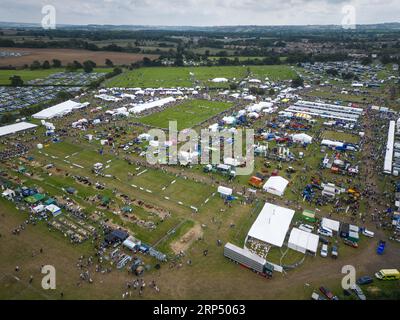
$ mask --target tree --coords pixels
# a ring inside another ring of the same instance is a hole
[[[53,59],[52,61],[53,65],[54,68],[58,68],[62,67],[62,63],[61,61],[57,59]]]
[[[295,77],[297,78],[292,79],[291,85],[293,88],[302,87],[304,84],[304,80],[299,76]]]
[[[48,62],[47,60],[43,62],[42,67],[44,69],[50,69],[51,65],[50,66],[49,60]]]
[[[229,86],[230,90],[237,90],[238,88],[238,84],[236,83],[230,83]]]
[[[105,61],[105,65],[109,67],[113,67],[114,66],[113,62],[109,59],[106,59]]]
[[[91,73],[93,70],[93,65],[89,62],[91,61],[86,61],[84,62],[83,63],[83,68],[86,73]]]
[[[37,70],[41,68],[41,65],[39,61],[35,60],[35,62],[34,60],[30,66],[30,69],[33,70]]]
[[[82,64],[79,62],[75,60],[73,61],[73,65],[75,69],[79,69],[83,68]]]
[[[22,86],[23,86],[24,81],[23,81],[21,77],[17,75],[14,75],[8,79],[11,81],[11,86],[17,87]]]
[[[65,91],[61,91],[59,92],[58,92],[56,96],[58,98],[56,99],[63,100],[67,100],[71,98],[72,96],[71,94]]]
[[[372,63],[373,62],[372,58],[368,56],[369,57],[365,57],[361,59],[361,64],[366,65],[368,65]]]

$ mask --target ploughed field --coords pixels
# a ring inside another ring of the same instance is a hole
[[[41,62],[48,60],[50,63],[53,59],[57,59],[61,61],[64,66],[76,60],[82,62],[86,60],[91,60],[100,66],[105,66],[105,59],[109,59],[116,65],[129,64],[143,60],[144,56],[150,59],[156,59],[158,55],[150,55],[131,53],[100,51],[94,51],[74,49],[49,49],[27,48],[0,48],[0,51],[4,51],[20,53],[22,56],[17,56],[5,57],[0,59],[0,66],[7,66],[11,65],[17,67],[21,67],[25,65],[30,65],[33,61],[37,60]]]

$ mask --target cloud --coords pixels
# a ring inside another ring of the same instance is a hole
[[[30,22],[39,23],[42,17],[41,12],[42,6],[49,4],[55,6],[57,13],[57,23],[82,24],[120,24],[169,25],[286,25],[311,24],[340,24],[343,17],[342,9],[343,5],[352,5],[356,8],[357,23],[399,22],[400,1],[396,0],[260,0],[82,0],[0,0],[0,21]]]

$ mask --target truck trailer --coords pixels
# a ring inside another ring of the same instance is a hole
[[[275,268],[266,261],[266,260],[251,252],[245,249],[239,247],[228,242],[224,247],[224,256],[258,273],[264,276],[272,276],[273,269]]]

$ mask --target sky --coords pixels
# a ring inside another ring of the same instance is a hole
[[[343,12],[343,7],[352,6],[356,24],[370,24],[388,22],[400,22],[400,0],[0,0],[0,21],[12,22],[40,23],[45,15],[41,13],[43,6],[51,5],[55,8],[57,24],[91,24],[181,26],[208,26],[231,25],[314,25],[333,24],[340,25],[350,11]]]

